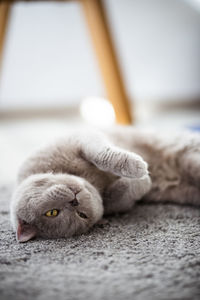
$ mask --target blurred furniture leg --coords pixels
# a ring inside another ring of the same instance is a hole
[[[130,108],[130,104],[127,97],[120,72],[120,70],[112,42],[103,5],[102,0],[81,0],[89,28],[92,39],[101,71],[104,82],[106,89],[108,98],[111,102],[114,108],[116,116],[116,121],[121,124],[130,124],[132,120],[131,115]]]
[[[4,1],[0,1],[0,64],[1,66],[2,57],[4,42],[6,34],[7,25],[9,16],[10,4],[9,2]]]
[[[83,7],[96,53],[102,75],[106,89],[107,95],[109,100],[112,104],[114,108],[116,116],[116,121],[121,124],[130,124],[132,121],[130,106],[126,93],[120,72],[120,70],[117,59],[112,42],[103,5],[102,0],[79,0]],[[0,64],[1,64],[4,42],[9,14],[10,6],[10,1],[6,0],[0,0]]]

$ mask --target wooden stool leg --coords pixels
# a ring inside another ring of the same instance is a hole
[[[9,17],[10,3],[5,1],[0,1],[0,62],[1,64],[3,49],[4,43],[6,32],[8,20]]]
[[[116,56],[109,31],[105,13],[102,2],[102,0],[81,0],[90,32],[93,42],[101,71],[106,89],[108,98],[111,102],[114,108],[117,122],[123,124],[130,124],[132,120],[130,111],[129,102],[125,90]]]

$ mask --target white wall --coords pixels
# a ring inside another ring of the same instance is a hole
[[[14,5],[12,12],[5,50],[0,88],[0,108],[5,109],[10,107],[51,106],[78,103],[83,96],[104,95],[104,90],[82,13],[78,3],[74,2],[69,3],[19,3]],[[198,0],[189,1],[179,0],[108,0],[105,1],[121,65],[129,94],[133,98],[140,99],[159,99],[200,97],[200,12],[195,4],[199,4]]]

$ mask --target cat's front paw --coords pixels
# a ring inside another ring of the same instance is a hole
[[[144,176],[148,175],[148,166],[146,162],[140,156],[135,153],[118,149],[112,149],[105,154],[107,155],[102,156],[102,160],[104,168],[113,173],[121,177],[126,177],[138,179],[143,177]]]
[[[118,176],[122,177],[126,177],[138,179],[143,177],[144,176],[148,175],[148,166],[146,162],[142,159],[142,157],[137,154],[133,152],[126,151],[116,147],[108,147],[98,152],[91,161],[100,169],[107,172],[110,172]]]
[[[145,176],[148,175],[148,166],[146,162],[139,156],[133,153],[127,153],[127,155],[125,155],[124,162],[122,165],[121,172],[120,172],[122,176],[126,177],[135,178],[140,178]]]

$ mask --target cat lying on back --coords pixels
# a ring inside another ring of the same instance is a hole
[[[36,236],[40,236],[48,238],[68,237],[85,232],[101,219],[103,215],[129,211],[137,200],[143,199],[153,201],[164,201],[200,205],[200,135],[187,133],[172,138],[129,127],[117,127],[105,133],[96,131],[74,132],[54,144],[45,147],[28,158],[21,167],[18,176],[18,186],[13,196],[11,204],[11,222],[17,234],[17,241],[24,242]]]

